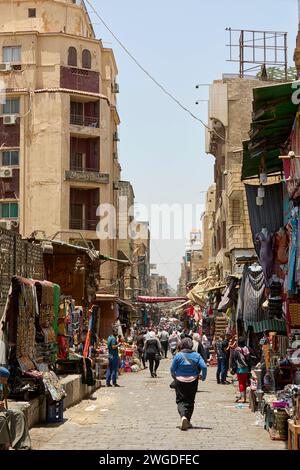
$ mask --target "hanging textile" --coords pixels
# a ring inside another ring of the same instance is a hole
[[[261,307],[265,299],[265,286],[264,273],[260,267],[251,269],[251,267],[245,266],[241,286],[240,288],[237,309],[237,319],[242,320],[247,327],[257,322],[260,322],[269,318],[268,312]]]
[[[13,276],[11,283],[11,294],[9,297],[6,315],[6,322],[8,345],[10,349],[8,363],[15,366],[18,364],[23,372],[30,369],[35,369],[34,361],[35,355],[35,338],[36,334],[35,319],[37,312],[37,301],[36,290],[34,285],[34,281],[17,276]]]
[[[261,230],[263,227],[267,228],[269,232],[276,232],[279,228],[283,226],[283,183],[277,183],[270,185],[264,186],[265,194],[264,201],[262,206],[257,206],[256,201],[258,185],[253,185],[245,184],[249,216],[252,235],[254,242],[256,236]],[[256,246],[256,250],[259,255],[258,250]]]
[[[58,321],[59,313],[60,295],[60,286],[56,284],[53,285],[54,291],[54,314],[53,323],[52,325],[55,332],[56,336],[58,335]]]
[[[297,217],[292,217],[288,225],[289,241],[289,249],[288,272],[288,291],[290,294],[294,294],[297,292],[296,285],[296,265],[297,243],[298,221]]]
[[[86,340],[84,350],[84,357],[87,358],[89,353],[89,348],[91,343],[92,337],[93,326],[95,323],[94,324],[95,310],[95,306],[93,305],[89,311],[89,325]]]
[[[236,286],[238,282],[237,278],[232,277],[230,280],[229,284],[226,289],[223,296],[221,301],[218,306],[218,310],[220,311],[224,311],[224,312],[229,308],[234,305],[236,305],[238,297],[237,292]]]

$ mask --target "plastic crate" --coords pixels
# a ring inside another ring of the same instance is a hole
[[[47,403],[46,423],[53,423],[62,422],[63,420],[63,400],[61,400],[50,404],[48,401]]]

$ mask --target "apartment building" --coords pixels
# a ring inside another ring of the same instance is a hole
[[[84,2],[76,0],[0,0],[0,88],[6,92],[1,95],[0,116],[0,225],[19,231],[25,237],[41,229],[48,236],[61,231],[71,232],[57,237],[69,241],[82,237],[93,242],[96,248],[106,255],[117,257],[117,239],[98,240],[96,230],[99,219],[97,209],[100,204],[111,204],[117,208],[118,202],[118,182],[120,178],[120,166],[118,160],[118,126],[120,122],[116,104],[116,94],[120,91],[116,79],[118,71],[112,49],[104,48],[101,41],[96,38]],[[109,280],[115,278],[117,266],[112,264],[107,276]]]
[[[251,234],[245,189],[244,185],[241,180],[241,170],[243,150],[243,142],[249,138],[249,133],[252,116],[252,89],[264,85],[259,79],[224,78],[221,80],[215,80],[210,87],[209,98],[209,126],[211,130],[207,132],[206,147],[206,152],[214,156],[215,160],[214,171],[214,194],[210,194],[211,204],[215,204],[215,208],[210,207],[210,235],[212,242],[210,264],[215,265],[217,273],[221,279],[225,279],[227,275],[235,273],[239,270],[237,258],[244,256],[250,256],[254,254],[253,242]]]

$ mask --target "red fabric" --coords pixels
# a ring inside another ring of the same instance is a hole
[[[83,354],[86,359],[88,356],[89,349],[91,337],[91,335],[90,328],[87,334],[84,350],[84,353]]]
[[[176,301],[187,300],[187,298],[185,297],[154,297],[142,296],[138,296],[137,299],[138,302],[149,303],[154,303],[171,302]]]
[[[57,336],[57,340],[59,348],[58,355],[58,359],[67,359],[67,344],[66,337],[62,335]]]
[[[239,384],[239,390],[242,394],[242,392],[246,392],[248,379],[248,373],[244,373],[240,374],[237,374],[237,376]]]
[[[194,305],[193,307],[192,305],[188,307],[187,310],[187,315],[192,318],[194,317],[195,312]]]

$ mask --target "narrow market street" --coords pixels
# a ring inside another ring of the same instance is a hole
[[[194,415],[192,420],[194,428],[185,432],[179,430],[179,418],[175,401],[175,392],[168,387],[171,381],[169,371],[170,359],[161,361],[157,379],[150,378],[148,369],[137,373],[128,373],[119,378],[120,388],[100,388],[92,397],[67,410],[64,414],[64,424],[40,425],[30,431],[34,450],[64,450],[87,449],[92,450],[141,449],[170,450],[168,449],[215,450],[219,449],[280,450],[286,449],[286,443],[281,441],[271,441],[268,432],[261,426],[255,426],[256,417],[247,406],[234,404],[236,389],[233,385],[216,385],[215,375],[216,367],[208,367],[208,376],[206,382],[200,383],[197,395]]]

